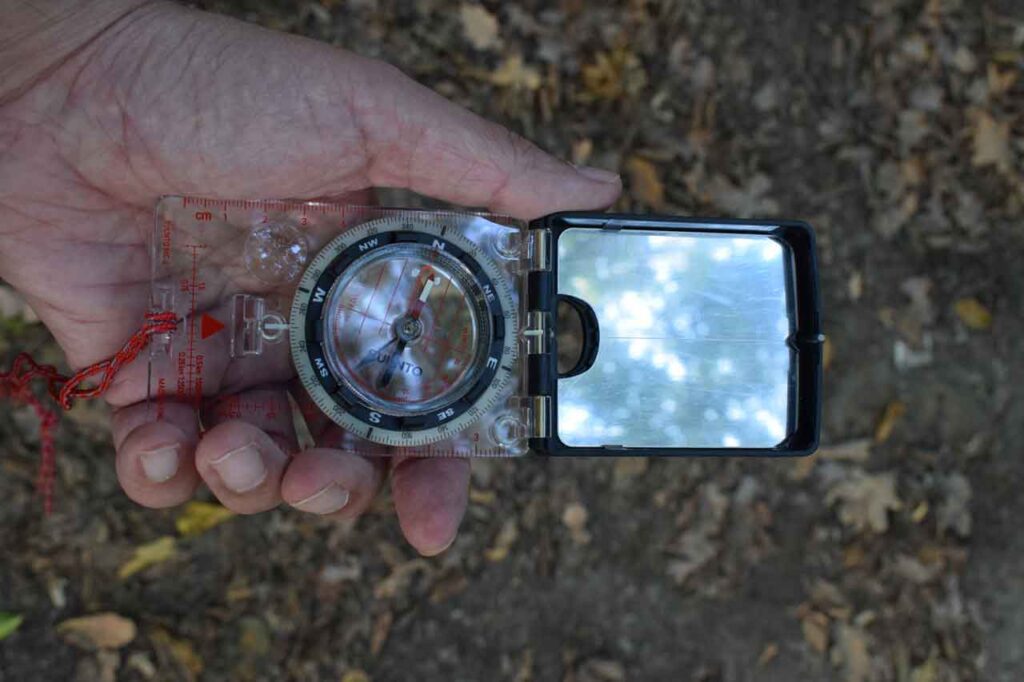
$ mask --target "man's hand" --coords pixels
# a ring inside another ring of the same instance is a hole
[[[428,196],[528,218],[559,210],[604,208],[615,200],[621,188],[616,174],[562,164],[521,138],[450,103],[389,66],[298,37],[271,32],[233,20],[160,3],[63,2],[60,16],[46,17],[22,2],[0,2],[7,30],[0,45],[0,276],[20,290],[50,329],[76,369],[110,357],[140,325],[149,297],[148,235],[154,202],[162,193],[235,198],[339,198],[366,203],[365,191],[377,186],[405,187]],[[362,513],[375,495],[389,467],[394,502],[405,536],[423,554],[439,553],[452,542],[465,508],[469,466],[464,460],[437,459],[371,460],[344,451],[344,437],[329,424],[314,427],[320,447],[300,453],[288,418],[217,419],[203,412],[203,432],[192,405],[171,405],[160,422],[151,422],[143,402],[146,386],[121,384],[110,395],[118,476],[126,493],[140,504],[159,508],[185,502],[202,479],[225,506],[242,514],[268,510],[283,500],[305,511],[346,519]],[[287,386],[244,385],[230,387],[236,394],[284,396]]]

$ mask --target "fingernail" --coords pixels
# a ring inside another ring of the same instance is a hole
[[[432,557],[440,554],[447,550],[454,542],[457,536],[458,535],[453,535],[447,542],[447,543],[440,547],[435,549],[424,550],[420,550],[420,555],[427,557]]]
[[[592,180],[603,183],[616,183],[620,182],[620,177],[618,173],[604,169],[588,166],[577,166],[576,169],[579,173]]]
[[[172,445],[141,452],[140,457],[142,467],[145,477],[150,481],[156,483],[162,483],[173,478],[178,469],[179,459],[178,450],[180,445]]]
[[[300,501],[296,502],[293,506],[303,511],[321,515],[330,514],[342,509],[347,503],[349,499],[349,492],[333,482],[316,493]]]
[[[210,462],[226,487],[237,494],[247,492],[259,486],[265,479],[267,475],[267,470],[259,450],[252,443],[228,452],[219,458]]]

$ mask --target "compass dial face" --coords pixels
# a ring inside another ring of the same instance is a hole
[[[509,280],[495,260],[451,226],[427,219],[383,218],[348,230],[325,247],[313,262],[300,283],[291,314],[293,358],[302,382],[321,409],[337,422],[370,441],[397,446],[415,446],[450,437],[493,408],[514,377],[516,354],[514,331],[517,326],[515,299]]]

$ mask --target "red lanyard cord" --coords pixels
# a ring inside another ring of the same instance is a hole
[[[171,332],[177,327],[177,319],[173,312],[147,313],[145,324],[109,359],[84,368],[69,377],[62,375],[55,367],[37,363],[27,352],[16,355],[9,372],[0,371],[0,397],[32,407],[39,421],[40,437],[40,464],[36,483],[37,491],[43,499],[44,510],[48,515],[52,510],[52,497],[56,466],[56,456],[54,444],[54,431],[59,420],[58,413],[47,406],[31,387],[35,379],[43,379],[48,393],[63,410],[70,410],[73,400],[100,397],[111,385],[118,371],[125,365],[133,361],[148,344],[153,335]]]

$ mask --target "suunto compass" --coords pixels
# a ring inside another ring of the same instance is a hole
[[[416,217],[384,217],[352,228],[328,243],[312,261],[298,284],[290,318],[292,355],[300,380],[315,402],[332,420],[364,439],[391,446],[419,446],[447,438],[496,406],[515,377],[517,354],[514,331],[518,328],[517,297],[494,255],[443,221]]]

